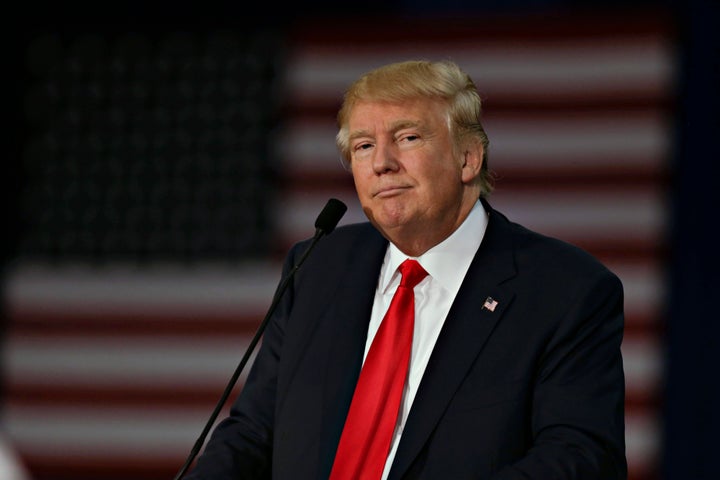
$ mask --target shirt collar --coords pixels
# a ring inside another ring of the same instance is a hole
[[[458,291],[471,262],[482,241],[488,222],[488,215],[479,200],[478,200],[463,223],[445,240],[418,257],[409,257],[397,248],[394,244],[390,243],[385,257],[385,266],[379,286],[383,292],[389,287],[397,272],[399,265],[408,258],[413,258],[420,263],[430,276],[451,292]]]

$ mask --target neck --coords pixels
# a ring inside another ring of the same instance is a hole
[[[472,202],[464,204],[458,211],[453,222],[449,222],[443,226],[422,224],[410,226],[404,225],[391,230],[380,230],[386,238],[405,254],[411,257],[418,257],[437,245],[441,243],[453,234],[467,218],[474,205],[476,200]]]

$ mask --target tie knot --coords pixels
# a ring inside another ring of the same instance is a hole
[[[411,259],[407,259],[400,265],[399,269],[402,277],[401,279],[400,286],[401,286],[413,289],[417,284],[425,278],[428,274],[418,262]]]

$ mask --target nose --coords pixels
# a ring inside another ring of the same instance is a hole
[[[393,143],[383,143],[377,142],[372,161],[372,166],[375,173],[379,174],[397,171],[399,167],[399,164],[396,151],[395,151]]]

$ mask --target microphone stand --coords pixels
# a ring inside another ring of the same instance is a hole
[[[347,208],[343,203],[338,200],[331,198],[319,215],[315,223],[316,230],[310,244],[297,263],[284,279],[279,284],[267,313],[257,329],[249,345],[226,387],[193,447],[184,464],[173,480],[180,480],[185,474],[200,451],[212,426],[232,391],[240,375],[261,337],[280,299],[293,277],[322,236],[332,232]]]

